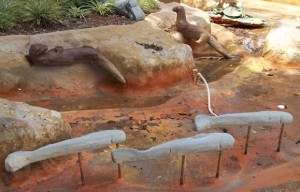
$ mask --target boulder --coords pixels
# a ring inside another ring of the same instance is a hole
[[[263,51],[264,53],[264,57],[273,63],[280,64],[300,65],[300,54],[299,50],[300,44],[300,21],[296,19],[294,20],[281,20],[276,27],[272,28],[268,35],[267,34],[266,43]]]
[[[226,27],[213,23],[211,25],[211,34],[214,35],[220,44],[224,47],[225,47],[228,52],[232,55],[241,55],[239,56],[247,55],[247,51],[241,45],[240,47],[240,42],[245,38],[236,35],[226,28]]]
[[[23,91],[36,89],[40,91],[50,91],[79,92],[83,90],[93,90],[102,85],[115,85],[121,90],[130,87],[152,88],[153,87],[165,87],[191,78],[191,70],[194,66],[192,51],[190,47],[177,41],[159,25],[163,25],[167,26],[171,23],[175,23],[175,13],[171,11],[171,7],[179,5],[177,2],[162,8],[161,12],[168,12],[169,20],[163,17],[159,20],[160,12],[156,16],[160,22],[149,24],[149,19],[135,23],[131,25],[114,25],[85,29],[72,30],[41,34],[31,35],[22,35],[4,36],[0,37],[0,80],[1,92],[6,92],[12,89],[16,90],[21,89]],[[96,65],[79,63],[69,66],[37,66],[31,67],[24,56],[28,51],[30,44],[39,43],[47,45],[50,49],[58,45],[67,48],[79,47],[86,45],[97,48],[112,62],[125,78],[128,83],[125,85],[121,85],[104,69]],[[202,11],[198,11],[190,11],[189,14],[193,13],[195,22],[197,19],[209,29],[209,19],[207,13],[204,20],[197,14]],[[149,18],[155,17],[151,14]]]
[[[67,122],[63,120],[61,115],[59,112],[29,105],[25,103],[19,102],[14,102],[4,99],[0,99],[0,165],[1,169],[4,168],[4,161],[7,156],[11,153],[15,151],[25,150],[25,151],[29,150],[30,151],[41,147],[48,144],[53,143],[67,139],[71,138],[71,128]]]
[[[223,26],[215,24],[210,22],[210,18],[207,13],[199,9],[188,6],[186,4],[179,4],[182,6],[185,8],[187,19],[189,23],[199,26],[199,28],[203,28],[209,32],[214,35],[223,47],[232,55],[239,55],[241,56],[246,54],[245,49],[238,45],[242,38],[235,35]],[[215,49],[210,46],[206,46],[200,47],[197,43],[193,44],[190,42],[185,42],[181,34],[175,30],[176,13],[172,11],[172,8],[179,5],[178,3],[172,2],[174,3],[161,4],[161,10],[155,13],[151,13],[145,20],[152,24],[153,27],[156,27],[164,30],[170,34],[172,38],[178,42],[183,43],[188,43],[193,50],[194,56],[196,57],[200,55],[212,55],[216,54],[219,55],[215,50]]]
[[[189,0],[182,0],[181,2],[193,7],[201,9],[207,11],[212,11],[214,7],[216,7],[220,1],[218,0],[203,0],[199,1]],[[234,0],[226,0],[226,2],[231,2]]]
[[[189,23],[200,26],[199,27],[199,28],[203,28],[210,32],[211,31],[211,27],[210,18],[208,14],[202,10],[191,7],[188,6],[184,4],[179,4],[174,2],[172,3],[165,4],[161,3],[160,5],[161,9],[159,12],[152,13],[148,16],[147,16],[145,20],[149,22],[153,27],[157,28],[162,29],[168,33],[174,40],[180,43],[186,43],[184,39],[180,33],[176,31],[176,25],[175,27],[176,18],[176,14],[172,9],[176,6],[180,5],[184,7],[185,9],[187,19]],[[193,45],[188,45],[193,48]]]
[[[186,16],[189,23],[196,25],[209,31],[211,30],[210,22],[210,18],[208,14],[205,12],[199,9],[188,6],[185,4],[181,4],[173,2],[174,3],[163,4],[162,2],[160,5],[161,10],[158,12],[152,13],[144,19],[147,21],[154,27],[159,28],[165,30],[169,30],[173,28],[173,25],[175,28],[176,14],[173,10],[172,12],[173,7],[181,5],[185,8]]]

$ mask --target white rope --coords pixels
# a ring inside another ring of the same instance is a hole
[[[206,80],[202,75],[201,73],[197,73],[197,77],[198,76],[201,78],[205,85],[207,90],[208,98],[208,109],[211,114],[215,116],[219,116],[218,115],[214,113],[211,107],[211,99],[210,90],[208,84]]]

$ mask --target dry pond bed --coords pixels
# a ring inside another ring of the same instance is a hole
[[[35,163],[11,175],[6,175],[4,182],[0,184],[0,191],[145,191],[281,191],[300,191],[300,133],[299,129],[300,107],[300,73],[299,66],[283,66],[271,65],[262,58],[258,51],[255,54],[245,58],[243,63],[230,63],[229,61],[217,60],[207,62],[195,60],[196,66],[206,77],[210,81],[210,85],[214,110],[219,114],[269,110],[280,110],[277,106],[281,104],[288,107],[282,110],[293,114],[294,122],[286,127],[283,138],[282,149],[279,153],[275,151],[279,134],[280,127],[256,127],[251,134],[248,154],[244,155],[246,128],[232,128],[228,127],[227,132],[233,135],[236,140],[234,147],[223,154],[222,165],[219,179],[215,179],[215,173],[218,154],[213,152],[188,156],[186,165],[185,184],[180,186],[179,181],[181,158],[177,157],[163,160],[150,160],[146,162],[127,163],[122,165],[123,179],[118,179],[117,166],[111,162],[110,151],[115,149],[114,145],[101,150],[82,153],[82,167],[85,185],[82,186],[77,154],[53,159]],[[131,147],[142,150],[164,142],[197,134],[194,130],[194,117],[199,114],[209,114],[207,107],[207,96],[204,84],[195,85],[191,80],[164,90],[160,89],[148,91],[140,90],[133,90],[123,95],[118,95],[117,91],[108,93],[102,92],[86,97],[66,96],[61,90],[47,96],[37,95],[33,92],[24,94],[20,89],[1,96],[13,100],[17,100],[60,111],[65,119],[70,123],[74,137],[101,130],[116,129],[124,130],[127,136],[126,142],[122,143],[121,147]],[[222,132],[224,129],[211,129],[204,132]],[[67,102],[62,98],[68,98]]]

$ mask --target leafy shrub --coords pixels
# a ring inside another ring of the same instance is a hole
[[[79,7],[83,5],[89,1],[90,0],[56,0],[65,8],[69,8],[73,6]]]
[[[28,1],[25,3],[24,12],[25,10],[24,15],[26,20],[32,22],[37,25],[47,26],[59,22],[63,12],[63,10],[60,3],[56,0],[26,0]]]
[[[69,16],[72,17],[76,18],[85,19],[85,15],[86,17],[89,13],[90,15],[90,11],[84,7],[80,6],[80,7],[75,6],[71,6],[68,10]]]
[[[16,24],[20,15],[22,15],[21,4],[22,3],[18,0],[0,0],[0,30],[8,30],[14,27]]]
[[[141,8],[143,11],[147,13],[152,11],[152,10],[160,8],[159,7],[159,5],[157,0],[138,0],[138,4]]]
[[[75,5],[72,0],[57,0],[62,7],[62,8],[66,8],[65,9],[72,7],[70,6],[75,6]]]
[[[100,2],[96,1],[98,0],[92,0],[85,6],[90,9],[94,12],[95,12],[101,15],[108,15],[114,13],[114,4],[112,1]]]

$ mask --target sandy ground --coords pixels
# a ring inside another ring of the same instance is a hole
[[[215,179],[215,175],[217,166],[218,152],[212,152],[187,156],[186,167],[183,186],[179,185],[181,157],[175,157],[167,159],[127,163],[122,165],[122,179],[118,179],[117,165],[111,161],[110,153],[116,146],[110,146],[102,150],[83,152],[81,161],[83,173],[81,178],[77,154],[65,157],[56,158],[32,164],[13,174],[5,176],[5,183],[0,184],[0,191],[37,191],[41,192],[90,191],[202,191],[255,191],[259,192],[300,191],[300,133],[299,128],[300,110],[300,71],[299,66],[275,66],[265,61],[260,57],[249,57],[242,60],[240,64],[230,71],[225,71],[226,67],[218,70],[223,61],[215,61],[214,66],[203,75],[210,79],[210,85],[214,110],[218,114],[273,110],[279,110],[291,113],[294,118],[293,123],[286,126],[284,131],[281,152],[276,152],[279,134],[280,125],[264,127],[254,127],[250,137],[248,154],[244,156],[245,138],[248,127],[234,128],[228,127],[227,131],[235,137],[235,144],[233,148],[223,152],[219,179]],[[118,129],[125,131],[127,138],[120,148],[130,147],[142,150],[174,139],[192,136],[201,132],[194,131],[194,117],[199,114],[209,114],[207,107],[207,96],[205,86],[200,81],[197,86],[190,80],[170,89],[147,92],[133,92],[126,96],[126,99],[107,100],[106,103],[111,103],[112,109],[106,104],[104,108],[97,104],[97,99],[89,100],[89,106],[98,106],[94,108],[82,106],[82,104],[68,110],[61,110],[64,117],[71,125],[74,137],[101,130]],[[223,128],[216,128],[202,131],[206,133],[215,132],[223,132]],[[48,108],[59,108],[58,105],[47,103]],[[201,62],[196,62],[197,68],[202,71]],[[285,105],[287,109],[278,109],[279,104]],[[122,107],[118,108],[113,102],[119,102]],[[12,95],[11,99],[21,98]],[[34,104],[44,106],[43,102]],[[119,93],[110,93],[112,97]],[[60,93],[59,97],[63,97],[63,93]]]

